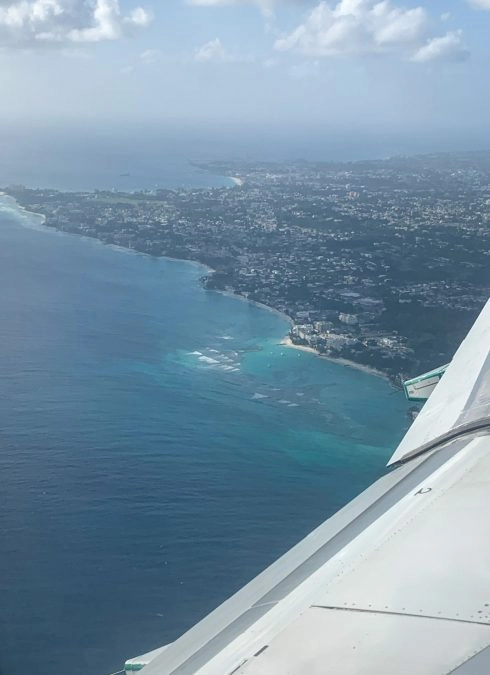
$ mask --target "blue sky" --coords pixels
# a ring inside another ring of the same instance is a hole
[[[137,124],[248,131],[255,129],[285,134],[321,129],[345,134],[375,131],[395,135],[403,130],[416,134],[457,134],[485,138],[490,121],[490,0],[436,0],[416,2],[400,0],[213,0],[119,0],[0,0],[0,118],[5,124],[14,121],[29,124],[94,123],[118,126]]]

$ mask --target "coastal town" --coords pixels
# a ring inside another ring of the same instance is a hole
[[[345,163],[320,163],[208,162],[199,168],[235,178],[235,188],[155,190],[131,193],[109,191],[71,192],[10,186],[2,189],[26,209],[44,215],[46,225],[152,255],[199,261],[212,269],[201,281],[206,289],[231,292],[279,311],[291,318],[290,343],[311,348],[319,353],[371,367],[389,376],[393,383],[448,362],[490,294],[490,152],[391,158],[386,160]]]

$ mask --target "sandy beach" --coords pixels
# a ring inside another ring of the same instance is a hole
[[[314,348],[307,346],[294,344],[289,336],[287,336],[279,343],[282,345],[302,351],[308,352],[314,354],[320,358],[351,368],[358,370],[362,372],[389,380],[388,376],[384,373],[374,368],[361,364],[359,364],[353,361],[339,357],[334,357],[321,354]]]

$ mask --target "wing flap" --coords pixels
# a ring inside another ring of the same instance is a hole
[[[318,675],[429,675],[448,673],[488,645],[490,638],[490,628],[486,626],[400,615],[367,613],[348,610],[311,607],[285,630],[271,645],[257,656],[249,659],[234,675],[283,675],[287,673]]]

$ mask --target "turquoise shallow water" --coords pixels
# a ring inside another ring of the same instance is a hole
[[[81,675],[91,671],[105,675],[120,668],[123,660],[173,639],[381,474],[385,463],[407,425],[405,400],[383,380],[279,345],[288,323],[271,312],[200,288],[202,268],[185,263],[155,259],[102,246],[96,242],[32,227],[35,221],[4,205],[0,213],[0,473],[2,477],[0,581],[0,671],[14,675]]]

